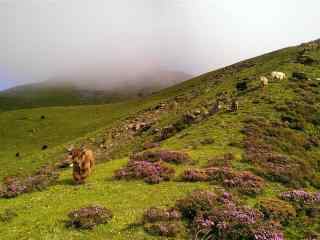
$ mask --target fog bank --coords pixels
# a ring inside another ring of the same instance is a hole
[[[142,71],[150,73],[164,70],[177,71],[195,75],[247,58],[280,48],[319,38],[320,32],[316,25],[320,20],[320,2],[316,0],[301,1],[297,0],[245,0],[241,1],[229,0],[133,0],[105,0],[0,0],[0,89],[17,84],[54,79],[58,77],[89,75],[78,80],[87,82],[98,77],[91,77],[90,74],[103,76],[103,82],[108,86],[114,86],[126,75],[137,74]]]

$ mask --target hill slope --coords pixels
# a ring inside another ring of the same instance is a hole
[[[0,230],[5,239],[162,239],[168,239],[147,233],[141,221],[143,212],[151,206],[173,207],[177,199],[183,198],[193,190],[199,188],[209,190],[217,194],[222,191],[226,191],[233,195],[232,200],[240,205],[233,217],[224,221],[234,230],[234,239],[258,239],[259,234],[270,234],[265,239],[281,239],[269,232],[276,231],[284,232],[284,239],[317,239],[320,233],[319,201],[317,197],[309,198],[313,192],[319,192],[320,184],[320,130],[320,103],[320,42],[314,42],[300,46],[288,48],[239,63],[204,75],[168,89],[144,100],[142,104],[130,102],[138,107],[114,121],[87,137],[74,140],[77,144],[83,143],[95,150],[100,162],[86,184],[81,186],[72,186],[71,169],[63,171],[57,184],[44,191],[25,194],[14,199],[0,199],[0,213],[8,209],[19,214],[10,221],[0,224]],[[143,144],[157,141],[161,145],[151,151],[162,149],[181,151],[190,155],[193,161],[181,164],[168,164],[177,171],[172,179],[152,186],[141,180],[126,181],[113,179],[114,172],[127,164],[129,155],[143,150]],[[66,228],[64,223],[70,211],[92,203],[104,205],[113,211],[114,217],[110,223],[99,226],[91,231],[79,231]],[[194,234],[195,227],[202,227],[189,216],[183,220],[183,229],[176,239],[190,239]],[[259,77],[263,75],[268,76],[273,71],[281,71],[286,73],[288,78],[284,80],[271,80],[266,88],[261,88]],[[67,144],[63,141],[56,144],[51,155],[42,156],[42,162],[50,161],[64,154],[63,148]],[[210,176],[214,179],[204,181],[204,175],[208,173],[206,167],[209,163],[219,174]],[[215,225],[210,225],[212,230],[208,232],[212,239],[222,238]],[[186,169],[194,170],[193,174],[201,172],[201,177],[180,177]],[[234,100],[239,101],[239,110],[231,112],[229,108]],[[217,217],[224,205],[211,206],[215,211],[213,216]],[[243,216],[240,228],[235,228],[238,215]],[[293,189],[304,189],[291,195],[282,193]],[[205,210],[206,199],[202,199],[203,212],[210,216],[211,212]],[[136,130],[142,122],[151,127]],[[246,216],[254,218],[247,229]],[[263,218],[256,221],[255,214],[263,213]],[[218,102],[222,103],[222,108],[216,108]],[[250,231],[255,232],[254,236],[250,236]],[[195,209],[195,205],[190,205],[190,209]],[[6,141],[15,141],[13,137]],[[226,228],[225,234],[231,231]]]
[[[64,106],[102,104],[117,102],[149,95],[154,92],[176,84],[191,78],[191,75],[180,72],[162,70],[149,73],[142,73],[135,76],[127,76],[119,77],[118,82],[114,83],[115,79],[110,79],[106,76],[95,79],[89,76],[85,78],[80,76],[76,78],[74,77],[66,80],[62,77],[39,83],[30,84],[19,86],[0,92],[0,110],[11,110],[51,106]],[[106,78],[108,83],[113,82],[106,86]]]

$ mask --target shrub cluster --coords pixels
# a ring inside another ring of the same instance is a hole
[[[188,169],[184,171],[182,175],[182,179],[185,181],[192,182],[201,182],[208,181],[209,179],[209,177],[206,171],[201,169]]]
[[[303,190],[291,190],[293,191],[284,192],[280,194],[280,198],[286,201],[299,203],[304,204],[320,204],[320,192],[313,193],[307,192]]]
[[[264,186],[264,180],[248,171],[235,171],[230,168],[226,167],[209,167],[211,168],[199,169],[189,169],[183,172],[182,177],[184,181],[194,182],[203,181],[211,181],[215,182],[222,183],[225,187],[234,188],[240,191],[241,193],[251,195],[259,194],[262,190]]]
[[[164,150],[159,150],[155,151],[146,151],[132,155],[130,159],[133,161],[145,161],[152,162],[163,161],[168,163],[181,164],[190,162],[191,160],[190,156],[187,153],[178,151]]]
[[[147,142],[143,144],[143,149],[145,150],[149,149],[156,148],[160,147],[160,144],[156,142]]]
[[[144,225],[144,230],[150,234],[152,235],[168,237],[175,237],[180,233],[181,233],[183,227],[181,223],[182,222],[158,222],[156,223],[148,223]]]
[[[10,176],[5,178],[3,183],[0,187],[0,197],[5,198],[13,198],[18,196],[24,193],[27,193],[35,191],[40,191],[45,189],[49,186],[55,184],[59,177],[59,174],[53,168],[49,167],[45,167],[40,170],[33,175],[26,177],[12,177]]]
[[[180,220],[181,218],[181,214],[178,210],[173,208],[169,209],[164,209],[153,207],[144,212],[143,218],[143,222],[146,223],[152,223],[162,221],[171,221]]]
[[[207,167],[216,167],[221,166],[230,167],[231,165],[231,163],[235,158],[234,154],[231,153],[227,153],[221,156],[217,156],[209,160],[207,164]]]
[[[238,189],[241,193],[251,195],[260,194],[264,186],[264,180],[261,178],[251,173],[252,172],[244,171],[246,172],[242,172],[236,173],[234,177],[230,179],[225,179],[223,183],[226,187],[234,188]]]
[[[289,223],[289,221],[296,217],[297,214],[295,208],[290,204],[284,201],[277,199],[272,199],[274,198],[270,199],[264,199],[259,202],[256,207],[263,213],[266,220],[270,220],[279,221],[280,223],[285,225]]]
[[[280,194],[280,198],[293,204],[296,208],[299,213],[303,212],[304,213],[309,217],[319,217],[320,215],[320,192],[314,193],[307,192],[303,190],[291,190],[293,191],[284,192]]]
[[[111,220],[113,216],[112,211],[102,206],[96,205],[89,205],[91,206],[84,207],[73,211],[68,214],[69,220],[66,222],[66,226],[81,229],[93,229],[96,225],[108,223]]]
[[[241,205],[236,201],[233,198],[228,192],[218,195],[208,191],[199,191],[199,190],[192,193],[185,198],[177,201],[176,206],[181,212],[184,218],[191,224],[195,239],[232,239],[236,240],[241,239],[251,239],[260,240],[264,239],[277,240],[283,240],[283,235],[278,224],[265,220],[263,213],[256,209]]]
[[[5,209],[3,213],[0,214],[0,222],[9,222],[13,219],[19,215],[12,209]]]
[[[246,136],[244,143],[245,151],[245,160],[253,164],[257,173],[262,176],[272,181],[276,181],[295,187],[305,186],[309,182],[315,186],[319,183],[315,175],[315,167],[312,155],[308,155],[307,148],[314,144],[312,139],[306,137],[305,134],[288,128],[283,124],[276,122],[269,122],[264,119],[249,119],[247,122],[243,132]],[[304,172],[300,170],[304,168]]]
[[[169,209],[165,209],[157,208],[153,207],[145,211],[144,215],[143,216],[143,220],[144,230],[149,233],[153,235],[169,237],[174,237],[178,235],[182,230],[182,225],[180,221],[181,219],[181,214],[178,210],[173,208]]]
[[[123,168],[116,171],[114,177],[115,179],[120,180],[122,179],[127,180],[138,179],[142,179],[146,182],[152,184],[156,184],[161,182],[162,181],[167,181],[171,179],[174,175],[175,172],[174,169],[168,166],[164,163],[160,161],[159,162],[139,161],[134,161],[130,160],[127,166]]]

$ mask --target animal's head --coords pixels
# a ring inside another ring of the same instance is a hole
[[[73,149],[69,151],[68,155],[68,159],[72,160],[73,164],[74,163],[78,162],[81,158],[83,154],[83,150],[81,149]]]

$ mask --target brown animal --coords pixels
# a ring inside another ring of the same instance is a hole
[[[73,166],[73,178],[76,184],[82,184],[84,183],[86,178],[90,175],[95,164],[95,158],[92,150],[87,149],[72,149],[69,155],[72,160]]]

